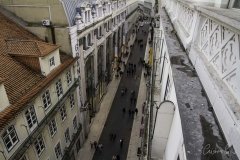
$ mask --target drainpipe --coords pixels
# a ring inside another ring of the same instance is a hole
[[[53,25],[51,24],[49,28],[50,28],[52,40],[53,44],[56,44],[55,34],[55,30]]]

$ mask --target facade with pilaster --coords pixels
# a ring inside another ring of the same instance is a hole
[[[101,101],[104,95],[107,91],[107,85],[114,77],[113,73],[117,65],[117,60],[127,51],[126,44],[127,44],[131,34],[129,33],[130,29],[135,27],[135,23],[138,17],[138,0],[123,1],[84,1],[80,0],[72,1],[67,0],[33,1],[9,1],[1,0],[2,7],[1,10],[13,20],[31,32],[47,42],[51,42],[60,45],[60,51],[72,56],[73,57],[78,58],[74,67],[79,81],[77,91],[77,95],[80,114],[77,112],[81,118],[83,140],[80,140],[80,146],[75,144],[70,144],[67,150],[61,147],[64,158],[71,157],[78,149],[82,144],[89,131],[89,125],[93,116],[98,112]]]
[[[194,0],[190,1],[178,0],[164,0],[156,2],[155,32],[154,43],[156,56],[154,65],[156,66],[156,82],[155,86],[160,92],[160,103],[168,101],[173,102],[175,106],[174,115],[168,135],[167,143],[164,151],[160,154],[164,143],[161,143],[162,138],[161,122],[158,122],[159,117],[164,115],[159,108],[153,108],[153,117],[157,121],[154,132],[154,142],[152,142],[152,154],[153,158],[159,158],[171,160],[196,159],[222,159],[227,160],[234,159],[239,159],[240,153],[240,149],[237,140],[240,134],[239,129],[239,51],[239,21],[239,1],[235,0]]]

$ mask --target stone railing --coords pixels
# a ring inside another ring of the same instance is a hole
[[[232,28],[226,26],[221,22],[210,18],[203,15],[200,16],[204,21],[200,28],[198,40],[198,47],[203,54],[204,54],[208,61],[208,63],[212,65],[217,72],[219,76],[225,83],[240,102],[240,86],[238,81],[240,74],[240,61],[239,56],[240,52],[239,47],[239,34],[231,29]]]
[[[217,118],[227,140],[229,146],[233,146],[237,155],[240,156],[240,146],[237,142],[240,137],[240,19],[235,10],[229,10],[212,7],[203,6],[199,6],[195,4],[187,4],[183,1],[177,0],[165,0],[164,3],[165,8],[173,24],[177,34],[184,47],[189,54],[189,57],[193,64],[206,91],[208,97],[211,103]],[[177,9],[173,9],[177,7]]]
[[[174,28],[176,29],[178,33],[180,38],[183,39],[183,42],[182,42],[185,48],[188,48],[192,40],[193,36],[192,37],[194,30],[194,25],[197,19],[197,13],[195,9],[194,10],[194,5],[187,3],[183,2],[185,1],[175,0],[165,0],[165,7],[168,12],[173,24],[177,27]]]

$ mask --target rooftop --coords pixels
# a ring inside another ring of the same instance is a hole
[[[7,50],[8,54],[20,56],[26,56],[37,57],[41,57],[45,56],[49,54],[60,47],[61,46],[54,45],[49,43],[41,42],[43,41],[30,40],[12,39],[8,39],[7,41],[6,39]]]
[[[0,75],[1,79],[4,79],[4,83],[5,89],[10,103],[11,104],[0,113],[0,129],[2,129],[8,122],[14,118],[16,114],[23,109],[26,105],[28,103],[43,89],[48,86],[55,77],[59,75],[62,71],[73,63],[76,59],[66,55],[61,54],[61,64],[55,69],[47,76],[43,76],[40,72],[37,72],[33,69],[28,66],[19,59],[14,56],[10,55],[9,53],[27,56],[41,56],[45,55],[60,47],[55,45],[43,42],[37,37],[8,19],[0,13],[0,63],[1,61],[0,70]],[[36,61],[32,61],[33,65],[36,62]]]

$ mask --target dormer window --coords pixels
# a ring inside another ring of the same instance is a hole
[[[55,62],[54,57],[51,57],[49,60],[50,67],[51,67],[55,66]]]

